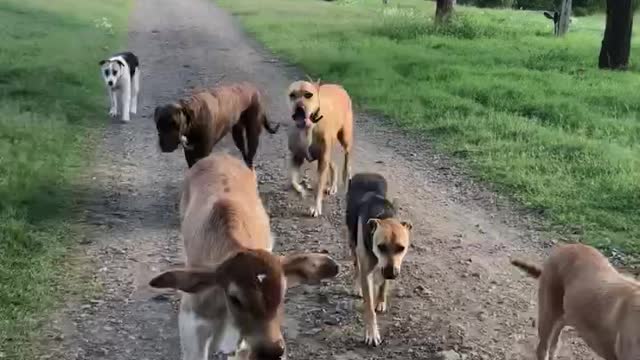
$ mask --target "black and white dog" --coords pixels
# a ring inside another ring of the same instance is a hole
[[[130,52],[118,53],[107,59],[99,62],[101,68],[101,72],[109,93],[111,106],[110,105],[109,115],[115,117],[118,113],[118,101],[119,103],[123,123],[130,121],[130,113],[137,114],[137,104],[140,81],[140,76],[139,61],[136,55]]]

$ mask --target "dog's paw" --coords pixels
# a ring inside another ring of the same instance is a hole
[[[386,302],[379,302],[376,307],[376,312],[383,313],[385,313],[387,310],[387,306]]]
[[[117,110],[115,108],[111,108],[109,111],[109,116],[113,117],[117,116]]]
[[[127,123],[131,121],[130,120],[129,116],[123,116],[121,120],[123,123]]]
[[[305,189],[299,184],[291,183],[292,187],[302,198],[306,197],[307,193]]]
[[[131,114],[137,114],[137,109],[136,107],[132,107],[130,111]]]
[[[322,215],[322,212],[321,207],[317,207],[316,206],[309,208],[309,213],[311,217],[318,217]]]
[[[338,188],[337,184],[333,184],[329,187],[324,190],[325,195],[334,195],[337,193],[338,189]]]
[[[358,297],[362,297],[362,289],[359,284],[355,284],[353,287],[353,295],[357,296]]]
[[[378,329],[375,325],[365,330],[365,341],[366,345],[376,347],[380,345],[382,341],[381,342],[381,337]]]

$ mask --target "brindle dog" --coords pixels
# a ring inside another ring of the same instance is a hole
[[[231,130],[234,142],[240,151],[247,166],[253,170],[253,162],[259,143],[259,139],[263,126],[270,134],[275,134],[279,128],[279,124],[274,126],[267,120],[261,94],[254,85],[245,82],[215,87],[211,89],[194,91],[191,96],[181,99],[174,103],[156,107],[154,114],[154,119],[158,133],[160,149],[164,152],[172,152],[182,145],[187,163],[190,169],[198,160],[210,154],[214,146]]]

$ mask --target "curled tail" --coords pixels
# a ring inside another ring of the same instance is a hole
[[[524,271],[530,276],[534,278],[539,278],[542,272],[542,270],[539,266],[531,264],[518,260],[511,260],[511,264],[519,268]]]
[[[280,124],[276,124],[275,126],[270,123],[267,118],[266,115],[263,115],[262,119],[264,128],[271,134],[276,134],[280,127]]]

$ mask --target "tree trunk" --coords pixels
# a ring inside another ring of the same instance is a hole
[[[572,0],[563,0],[561,9],[560,13],[559,26],[557,36],[564,36],[568,31],[570,22],[572,6]]]
[[[454,0],[436,0],[437,2],[435,20],[436,18],[436,22],[446,22],[450,17],[453,12],[453,8]]]
[[[609,69],[626,70],[629,64],[629,60],[631,47],[632,25],[633,21],[632,0],[607,0],[607,5],[606,26],[599,58],[599,68],[604,69]]]

